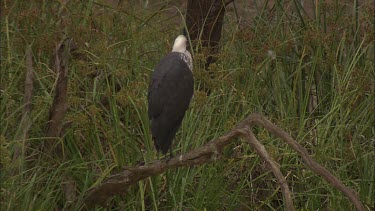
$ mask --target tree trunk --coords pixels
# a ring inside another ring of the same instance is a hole
[[[234,0],[188,0],[187,7],[186,20],[186,24],[188,31],[189,37],[192,42],[192,49],[198,49],[199,52],[203,52],[201,50],[207,48],[207,51],[203,51],[206,60],[205,69],[208,70],[209,65],[216,61],[215,55],[219,50],[219,42],[221,38],[221,34],[224,18],[225,10],[225,6],[232,2]],[[187,35],[186,31],[184,29],[184,34]]]

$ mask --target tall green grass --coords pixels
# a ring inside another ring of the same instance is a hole
[[[149,77],[153,68],[164,54],[170,51],[174,39],[181,31],[183,22],[170,17],[170,2],[160,4],[161,10],[141,8],[132,3],[122,3],[115,9],[100,1],[70,2],[64,7],[57,1],[32,1],[28,4],[18,1],[2,1],[0,105],[1,127],[1,207],[5,210],[52,210],[58,207],[76,210],[82,209],[84,193],[112,173],[120,171],[123,166],[156,159],[156,154],[150,135],[147,113],[147,90]],[[230,130],[237,122],[253,112],[260,112],[282,127],[308,149],[312,157],[328,168],[346,184],[357,191],[370,211],[374,207],[374,88],[373,5],[344,4],[340,0],[329,3],[316,1],[314,18],[307,16],[298,1],[278,1],[273,10],[262,9],[254,19],[244,25],[237,25],[231,14],[227,13],[219,61],[209,67],[215,73],[213,79],[204,68],[204,56],[196,51],[194,64],[195,90],[194,97],[173,145],[175,154],[187,152]],[[196,167],[175,169],[140,182],[123,195],[114,197],[108,206],[116,210],[239,210],[273,210],[284,209],[281,192],[273,175],[247,144],[238,140],[225,150],[223,158],[214,163]],[[261,128],[257,128],[256,134],[273,157],[278,161],[294,195],[295,204],[298,210],[347,210],[355,209],[341,193],[305,167],[295,152]],[[53,99],[57,76],[51,69],[50,62],[55,47],[65,35],[73,38],[79,49],[69,67],[69,108],[64,121],[72,123],[59,141],[63,147],[64,160],[42,152],[42,148],[49,111]],[[32,48],[35,75],[31,130],[26,140],[15,140],[22,114],[25,73],[25,52],[28,46]],[[66,177],[75,182],[77,201],[71,205],[64,197]],[[25,147],[22,170],[16,171],[11,155],[15,146]],[[312,109],[308,109],[312,91],[316,93],[317,105]],[[211,90],[209,96],[202,90]],[[300,10],[290,10],[294,5]]]

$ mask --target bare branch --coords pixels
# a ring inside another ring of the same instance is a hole
[[[132,185],[150,176],[154,176],[160,174],[168,169],[189,166],[199,165],[217,160],[217,158],[221,153],[223,148],[240,135],[244,136],[261,158],[265,160],[275,175],[283,193],[286,201],[286,206],[287,210],[294,210],[291,194],[284,177],[281,173],[277,163],[270,157],[264,148],[264,146],[257,141],[254,135],[250,130],[253,126],[258,125],[265,127],[269,132],[282,139],[295,150],[299,153],[308,168],[320,175],[327,181],[346,195],[359,211],[365,210],[356,193],[351,189],[347,187],[338,179],[326,169],[322,166],[318,164],[309,156],[307,151],[288,134],[261,115],[256,113],[253,113],[241,122],[233,129],[224,135],[211,141],[199,148],[182,155],[177,156],[167,161],[162,161],[158,160],[143,166],[125,167],[123,172],[118,174],[112,175],[101,184],[89,190],[85,202],[87,205],[92,206],[98,204],[102,206],[106,206],[106,200],[116,194],[123,193]]]
[[[55,60],[52,60],[52,66],[54,70],[58,75],[57,84],[55,90],[55,94],[52,106],[50,110],[49,120],[48,129],[47,127],[46,137],[60,137],[63,131],[65,125],[65,129],[70,125],[69,123],[64,125],[63,120],[66,112],[68,108],[67,100],[68,80],[68,72],[70,56],[72,52],[76,49],[76,46],[72,39],[66,38],[60,42],[55,51],[54,56]],[[64,191],[68,208],[72,203],[76,198],[75,181],[66,175],[64,181],[65,179]],[[56,143],[53,138],[45,141],[45,149],[48,154],[53,154],[57,157],[62,158],[62,151],[60,145],[55,148]],[[68,0],[62,2],[66,3]]]
[[[32,103],[31,102],[33,93],[34,83],[34,75],[32,57],[32,53],[30,45],[26,50],[26,75],[25,79],[24,98],[24,104],[23,113],[20,124],[19,129],[16,134],[15,136],[15,140],[24,140],[26,139],[28,135],[27,135],[32,123],[31,116]],[[22,153],[23,149],[22,147],[16,146],[15,151],[13,155],[13,161],[17,160]]]
[[[316,173],[321,176],[334,187],[341,191],[347,197],[348,197],[351,202],[355,205],[356,209],[360,211],[365,210],[364,205],[359,201],[358,193],[351,189],[347,187],[336,177],[325,168],[319,164],[314,161],[309,155],[306,149],[297,142],[287,133],[272,123],[262,115],[255,113],[251,115],[245,121],[251,124],[255,123],[264,127],[270,132],[274,135],[282,139],[290,146],[300,155],[306,166]]]
[[[286,210],[291,211],[295,210],[293,203],[292,196],[286,181],[280,170],[278,163],[274,161],[274,160],[268,153],[263,145],[258,141],[253,133],[249,128],[244,128],[246,129],[239,129],[243,135],[249,143],[255,150],[260,157],[267,163],[274,174],[281,188],[285,201]]]
[[[316,114],[315,116],[314,112],[317,108],[319,103],[318,101],[316,85],[319,82],[313,82],[313,83],[310,89],[309,98],[308,111],[312,117],[307,123],[309,128],[311,128],[310,135],[311,133],[312,142],[315,146],[318,144],[318,140],[317,136],[318,130],[317,132],[317,127],[314,127],[317,121]]]
[[[230,139],[236,137],[240,134],[238,130],[234,130],[218,138],[195,150],[193,150],[183,155],[177,156],[169,160],[157,160],[143,166],[125,167],[123,172],[118,174],[112,175],[100,185],[91,189],[87,194],[86,203],[88,205],[93,205],[98,204],[102,206],[106,206],[106,202],[109,197],[124,192],[132,185],[150,176],[158,175],[164,172],[168,169],[198,165],[214,161],[221,151],[223,147],[230,143]]]
[[[26,71],[27,69],[25,83],[25,88],[24,93],[25,91],[24,102],[25,106],[23,111],[24,115],[26,113],[30,113],[31,111],[31,103],[34,85],[33,83],[34,81],[34,73],[33,68],[32,53],[30,45],[27,49],[26,54]]]
[[[72,39],[67,38],[60,42],[60,43],[57,47],[55,53],[55,60],[53,66],[53,68],[58,75],[57,83],[55,91],[55,94],[52,106],[50,110],[49,122],[47,131],[46,136],[49,137],[59,137],[60,135],[63,124],[63,119],[68,107],[67,102],[68,73],[68,64],[71,50],[74,45]],[[48,150],[52,150],[54,143],[51,143],[51,141],[47,141],[47,146]]]
[[[65,176],[64,180],[65,184],[64,185],[64,191],[66,199],[67,205],[65,206],[70,207],[72,203],[73,202],[75,201],[77,197],[76,186],[75,180],[72,179],[66,176]]]
[[[233,2],[235,0],[224,0],[224,5],[226,6]]]

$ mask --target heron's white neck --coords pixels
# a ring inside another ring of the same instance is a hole
[[[173,46],[172,51],[173,52],[178,52],[183,54],[184,55],[182,59],[186,62],[191,71],[193,70],[192,58],[190,53],[186,48],[187,39],[186,38],[184,35],[179,35],[176,39]]]
[[[185,52],[183,52],[184,58],[183,58],[186,63],[191,71],[193,71],[193,64],[191,55],[189,51],[185,50]]]

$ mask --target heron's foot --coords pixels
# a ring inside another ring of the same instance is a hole
[[[145,161],[137,161],[136,164],[136,166],[144,166],[145,165]]]
[[[173,155],[173,151],[171,146],[169,152],[170,150],[170,157],[168,158],[172,159],[174,156]]]

